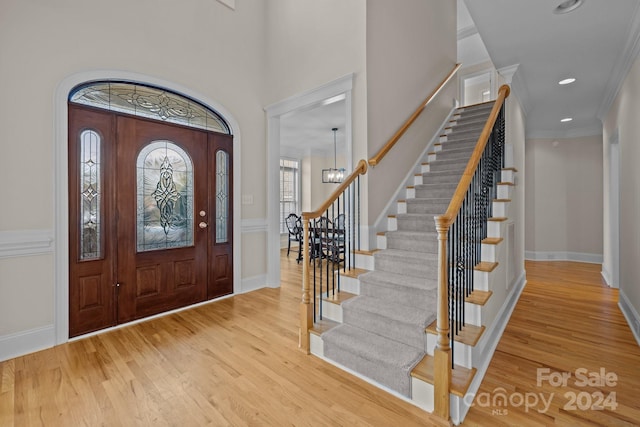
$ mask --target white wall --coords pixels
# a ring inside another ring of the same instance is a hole
[[[603,150],[603,180],[606,191],[603,197],[604,207],[604,234],[608,235],[609,208],[608,207],[609,166],[610,138],[618,131],[620,155],[620,244],[619,250],[620,280],[620,305],[636,334],[636,338],[640,342],[640,321],[640,271],[637,264],[640,259],[640,197],[640,170],[637,163],[640,158],[640,122],[637,117],[640,110],[640,61],[636,60],[628,74],[617,96],[604,121]],[[611,242],[607,239],[608,243],[606,249],[603,270],[612,271],[612,253]]]
[[[368,157],[373,156],[387,142],[454,66],[456,62],[456,3],[452,1],[430,0],[403,0],[400,8],[397,3],[386,0],[367,0],[367,59]],[[422,122],[409,134],[399,142],[383,161],[368,174],[368,189],[375,189],[375,197],[371,197],[365,202],[369,209],[368,217],[363,220],[372,226],[418,156],[434,135],[453,106],[458,84],[454,81],[436,102],[423,113]]]
[[[602,209],[603,192],[602,171],[603,158],[602,151],[602,135],[567,139],[532,139],[526,141],[526,213],[526,245],[527,257],[531,259],[565,259],[590,262],[602,262],[603,246],[602,226],[603,222]]]
[[[108,77],[110,70],[166,82],[213,101],[230,113],[237,122],[236,136],[242,140],[242,148],[235,152],[237,166],[242,172],[242,188],[236,188],[236,196],[251,194],[254,201],[235,213],[236,221],[265,218],[265,140],[264,95],[264,2],[237,2],[235,11],[212,0],[189,0],[173,2],[114,0],[107,2],[92,0],[25,1],[5,0],[0,3],[0,88],[3,94],[0,104],[0,142],[3,154],[0,158],[0,181],[10,184],[1,186],[0,240],[35,229],[52,236],[56,219],[55,205],[67,188],[55,188],[55,153],[58,106],[55,91],[64,80],[79,73],[97,72]],[[0,347],[7,344],[1,337],[26,333],[31,330],[51,327],[54,320],[54,255],[51,247],[48,254],[1,259],[0,264]],[[246,278],[265,274],[264,259],[265,233],[258,230],[250,235],[236,236],[236,240],[244,242],[243,255],[251,259],[236,275]]]

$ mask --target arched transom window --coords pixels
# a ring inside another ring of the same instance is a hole
[[[186,96],[155,87],[128,82],[104,81],[102,82],[93,82],[76,87],[70,94],[69,98],[70,102],[153,119],[226,134],[231,134],[230,127],[220,115],[211,109]]]

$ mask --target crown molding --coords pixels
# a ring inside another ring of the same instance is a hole
[[[549,130],[531,131],[526,133],[526,139],[567,139],[603,135],[602,126],[598,124],[590,125],[576,128],[572,128],[565,130]]]
[[[472,36],[476,34],[478,34],[478,30],[476,26],[475,25],[471,25],[466,27],[462,28],[457,31],[457,39],[458,41]]]
[[[638,56],[640,49],[640,1],[636,6],[630,28],[630,32],[619,60],[614,66],[614,68],[608,80],[603,98],[597,112],[597,118],[603,120],[609,111],[625,79]]]

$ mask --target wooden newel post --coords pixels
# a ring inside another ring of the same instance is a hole
[[[310,246],[309,237],[309,219],[303,215],[302,217],[303,229],[303,242],[299,243],[304,245],[301,252],[303,255],[303,266],[302,299],[299,310],[300,316],[299,341],[299,348],[307,354],[310,354],[310,344],[309,331],[313,324],[313,307],[310,292],[309,250]]]
[[[439,416],[447,420],[450,418],[450,395],[451,375],[452,363],[451,359],[449,313],[447,267],[447,237],[450,224],[447,218],[443,216],[438,216],[435,219],[438,236],[438,277],[437,300],[437,321],[436,325],[437,337],[437,343],[434,353],[434,413]]]

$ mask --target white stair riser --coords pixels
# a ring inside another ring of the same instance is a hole
[[[440,143],[445,142],[448,140],[447,136],[444,134],[439,137],[439,141]]]
[[[411,199],[415,198],[415,188],[413,188],[407,187],[406,192],[406,199]]]
[[[397,229],[397,218],[395,217],[388,217],[387,230],[388,231],[396,231]]]
[[[471,325],[478,326],[483,326],[482,319],[483,319],[482,312],[484,306],[476,304],[465,302],[464,307],[465,305],[465,322]]]
[[[502,184],[497,186],[497,198],[500,199],[511,199],[512,197],[512,192],[513,186],[511,185]]]
[[[516,184],[515,183],[515,172],[511,170],[502,170],[501,173],[501,182],[508,182]]]
[[[353,294],[360,295],[360,283],[358,279],[341,275],[340,280],[340,287],[341,291],[347,292]]]
[[[472,368],[473,358],[473,347],[467,345],[459,342],[454,342],[454,364],[468,368]],[[433,356],[437,341],[437,336],[431,333],[427,333],[427,347],[426,351],[429,355]]]
[[[387,241],[386,236],[382,235],[377,235],[377,248],[381,250],[386,249],[387,247]]]
[[[424,178],[422,174],[418,174],[414,176],[414,180],[413,185],[419,185],[423,184],[423,178]]]
[[[421,173],[425,173],[430,172],[430,168],[429,164],[421,164]]]
[[[339,323],[343,323],[343,317],[342,308],[340,304],[334,303],[324,300],[322,302],[322,311],[323,319],[328,319]]]
[[[407,203],[405,202],[398,202],[397,205],[397,213],[400,214],[406,214],[407,212]]]
[[[321,337],[313,333],[310,333],[310,353],[321,358],[325,356],[324,355],[323,341]]]
[[[442,145],[439,143],[435,144],[434,145],[433,149],[435,152],[439,152],[442,151]]]
[[[496,262],[496,245],[494,244],[484,244],[484,242],[481,246],[481,261],[492,262]]]
[[[431,153],[427,155],[427,162],[433,162],[437,160],[437,155],[435,153]]]
[[[489,279],[490,281],[489,275],[490,273],[482,271],[474,270],[474,289],[485,291],[489,291]]]
[[[506,221],[488,221],[487,236],[488,237],[500,238],[500,237],[504,238],[504,232],[503,225]]]
[[[496,217],[508,217],[508,210],[510,202],[497,201],[493,201],[493,216]]]
[[[360,254],[356,254],[355,257],[355,267],[371,271],[372,270],[374,270],[374,263],[375,259],[374,256],[370,255]]]
[[[426,411],[432,413],[434,408],[434,389],[433,385],[425,382],[419,379],[411,377],[411,399],[414,403],[421,408]]]

